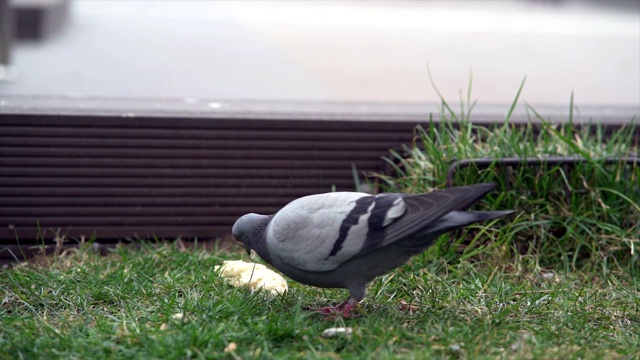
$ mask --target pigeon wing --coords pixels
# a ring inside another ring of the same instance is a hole
[[[267,244],[270,253],[290,265],[302,270],[320,272],[334,269],[344,262],[359,254],[366,243],[371,229],[382,229],[404,214],[406,206],[400,195],[388,194],[374,196],[362,193],[344,192],[336,192],[307,196],[293,201],[278,212],[271,221],[267,229]]]
[[[416,195],[403,195],[402,198],[406,206],[406,210],[403,216],[382,229],[372,231],[366,244],[363,248],[361,253],[365,253],[374,249],[388,245],[420,231],[450,212],[466,210],[495,187],[494,183],[484,183],[475,185],[456,187],[424,194]]]

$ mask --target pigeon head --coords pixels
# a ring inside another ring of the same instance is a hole
[[[232,227],[232,236],[242,243],[248,254],[253,250],[262,258],[268,261],[268,255],[266,252],[266,229],[270,221],[273,216],[263,215],[253,213],[249,213],[239,218]]]

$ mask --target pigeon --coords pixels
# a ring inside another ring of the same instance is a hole
[[[431,246],[440,235],[468,225],[510,215],[514,211],[465,211],[495,187],[495,183],[482,183],[469,186],[454,187],[417,195],[394,193],[385,193],[374,195],[356,192],[334,192],[310,195],[293,200],[273,215],[245,214],[233,224],[232,236],[241,242],[249,254],[252,249],[265,261],[295,281],[303,284],[324,288],[343,288],[349,290],[349,297],[339,305],[315,309],[326,315],[335,314],[350,318],[352,311],[365,296],[367,285],[374,279],[404,264],[411,258]]]

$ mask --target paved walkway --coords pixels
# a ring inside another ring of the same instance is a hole
[[[620,106],[640,109],[640,6],[634,0],[620,7],[605,7],[589,1],[564,1],[553,3],[534,1],[480,1],[446,2],[437,1],[349,2],[171,1],[77,0],[72,3],[72,16],[67,29],[59,36],[41,43],[17,43],[14,52],[16,81],[0,84],[2,94],[64,95],[110,97],[312,100],[413,102],[435,103],[439,100],[429,80],[426,67],[428,61],[435,83],[446,98],[457,104],[460,92],[466,92],[470,69],[473,73],[473,98],[484,104],[507,104],[512,100],[524,75],[528,78],[522,98],[530,104],[567,106],[572,90],[577,104]]]

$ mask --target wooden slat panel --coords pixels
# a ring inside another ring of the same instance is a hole
[[[307,130],[276,131],[260,130],[247,130],[241,131],[226,129],[203,129],[199,130],[181,129],[128,129],[106,127],[98,128],[94,127],[88,128],[69,127],[47,128],[35,128],[24,126],[5,126],[3,130],[3,136],[12,137],[19,137],[24,136],[26,130],[30,138],[87,138],[108,139],[170,139],[195,141],[230,140],[259,140],[266,139],[274,141],[293,140],[316,142],[325,142],[328,137],[335,141],[353,141],[353,134],[348,132],[317,130],[311,132]],[[394,131],[384,132],[369,132],[363,131],[359,133],[359,141],[389,141],[389,134]],[[398,130],[397,135],[407,137],[407,132]]]
[[[238,216],[207,216],[203,215],[195,216],[101,216],[99,223],[105,226],[133,226],[141,224],[151,226],[161,226],[174,225],[179,226],[198,225],[202,226],[215,223],[233,224]],[[21,225],[39,224],[44,227],[87,226],[96,224],[95,215],[91,215],[87,214],[86,216],[49,216],[45,217],[35,216],[22,216],[0,217],[0,222],[11,224],[18,228]]]
[[[72,236],[97,234],[102,241],[136,236],[183,237],[210,237],[227,235],[236,218],[247,212],[273,213],[290,201],[300,196],[333,190],[353,190],[352,165],[360,171],[380,171],[383,165],[381,158],[389,151],[411,141],[414,124],[384,122],[310,121],[237,119],[81,117],[59,115],[43,116],[13,114],[0,118],[0,222],[0,241],[12,243],[17,235],[22,243],[36,240],[38,227],[60,229]]]
[[[7,169],[28,167],[53,167],[60,168],[64,167],[97,168],[131,168],[144,169],[148,168],[197,169],[262,169],[266,168],[271,169],[275,167],[282,169],[339,169],[349,168],[354,161],[338,159],[334,160],[298,159],[275,160],[249,159],[181,159],[172,161],[165,159],[131,159],[109,158],[97,159],[77,158],[55,158],[32,157],[28,158],[0,158],[0,166]],[[362,160],[358,162],[364,167],[371,168],[379,164],[379,160]],[[8,169],[6,174],[11,175]]]
[[[327,178],[338,177],[344,174],[345,169],[282,169],[278,168],[266,169],[179,169],[156,168],[148,169],[98,168],[86,168],[60,167],[56,168],[42,167],[34,168],[12,167],[3,167],[1,172],[2,176],[68,176],[70,175],[82,177],[154,178],[163,177],[181,178],[186,177],[199,177],[203,178],[214,177],[252,177],[275,178],[287,179],[305,176],[310,177]]]
[[[117,196],[109,194],[111,196],[92,196],[88,197],[78,196],[72,193],[65,193],[61,196],[1,196],[0,200],[3,204],[3,209],[14,209],[18,207],[30,208],[33,213],[43,216],[47,213],[37,211],[39,207],[74,206],[82,207],[101,206],[153,206],[162,208],[179,206],[212,207],[224,206],[229,207],[245,207],[270,206],[279,207],[298,197],[298,194],[280,197],[275,196],[233,197],[208,197],[202,196],[198,197],[140,196]],[[319,189],[318,191],[308,191],[303,193],[318,193],[324,191]]]
[[[185,117],[192,114],[187,114],[183,117],[160,114],[156,117],[149,117],[103,116],[97,111],[91,115],[73,115],[57,114],[53,111],[48,115],[37,115],[16,112],[3,117],[0,121],[0,125],[7,126],[26,126],[56,128],[65,127],[88,128],[117,128],[130,129],[135,131],[148,129],[177,130],[213,130],[217,129],[241,131],[283,131],[288,132],[298,130],[308,132],[324,131],[347,132],[360,135],[364,133],[373,132],[386,133],[390,132],[401,133],[411,133],[418,121],[411,119],[404,121],[400,119],[386,120],[373,120],[368,118],[345,120],[332,120],[330,116],[322,116],[322,119],[313,119],[309,120],[300,115],[287,119],[276,117],[272,119],[252,118],[250,114],[239,114],[237,118],[203,118]],[[424,116],[422,120],[427,123],[430,117]],[[393,114],[389,114],[388,118],[394,117]]]
[[[256,187],[273,189],[286,188],[312,188],[321,186],[316,178],[302,178],[282,180],[277,178],[273,179],[248,177],[239,179],[235,178],[155,178],[145,179],[143,183],[139,179],[133,178],[79,177],[47,177],[43,176],[33,177],[17,177],[1,176],[0,181],[0,191],[5,187],[19,187],[24,186],[30,189],[40,187],[54,188],[61,187],[73,187],[77,188],[86,187],[94,188],[109,187],[124,188],[128,187],[165,188],[196,188],[203,189],[223,187],[257,188]],[[353,178],[331,178],[332,184],[340,188],[347,188],[353,185]]]
[[[278,198],[252,199],[215,200],[214,204],[207,202],[194,203],[189,201],[181,203],[178,198],[173,204],[167,199],[150,204],[143,204],[131,207],[126,204],[121,204],[117,201],[109,202],[101,202],[101,206],[95,206],[95,202],[84,202],[79,199],[74,199],[67,203],[55,204],[55,206],[47,205],[56,199],[47,198],[40,204],[35,204],[35,201],[29,201],[14,207],[9,206],[0,208],[0,217],[8,219],[32,216],[37,213],[39,217],[62,216],[76,216],[81,217],[89,215],[94,216],[135,216],[139,215],[160,216],[200,215],[211,216],[225,215],[231,206],[278,207],[282,204],[282,199]]]
[[[31,239],[35,239],[30,241],[20,241],[21,245],[26,246],[30,244],[34,244],[36,239],[40,239],[49,240],[53,238],[57,232],[68,237],[81,236],[90,237],[95,235],[100,242],[111,242],[116,239],[133,238],[149,238],[158,237],[162,239],[174,239],[178,237],[183,237],[209,239],[221,236],[217,234],[227,234],[229,230],[228,224],[221,225],[215,223],[211,223],[206,225],[173,226],[151,226],[147,224],[135,225],[103,225],[97,226],[94,224],[86,226],[51,226],[41,225],[40,228],[36,227],[24,227],[16,229],[19,234],[24,234],[23,240]],[[15,238],[15,230],[8,230],[9,232],[13,233]],[[0,252],[0,256],[5,255]]]
[[[286,141],[270,140],[264,139],[247,141],[227,140],[205,141],[191,141],[187,139],[176,140],[172,139],[100,139],[82,138],[78,139],[56,138],[47,138],[46,140],[24,136],[20,137],[12,137],[0,136],[0,143],[6,146],[28,146],[48,148],[63,147],[68,148],[83,147],[106,148],[147,149],[155,148],[164,149],[178,148],[183,149],[193,149],[256,150],[286,150],[291,151],[296,149],[341,151],[362,150],[377,150],[382,146],[387,148],[395,146],[395,142],[382,142],[338,141],[328,138],[324,141],[314,141],[316,142],[294,140]]]
[[[186,197],[207,198],[248,197],[257,198],[268,195],[270,197],[286,197],[295,196],[302,192],[314,192],[322,187],[291,188],[283,186],[272,188],[244,188],[238,187],[218,188],[196,188],[192,187],[188,188],[156,188],[140,187],[136,188],[118,187],[111,188],[105,187],[57,187],[53,188],[43,187],[34,188],[28,187],[14,187],[0,188],[0,196],[35,197],[40,198],[49,196],[54,197],[62,197],[70,194],[76,197],[91,197],[106,196],[129,197],[174,197],[179,198]],[[5,202],[4,205],[12,204],[10,202]]]
[[[12,145],[11,147],[5,146],[0,151],[3,156],[21,158],[27,157],[82,158],[117,158],[126,159],[133,158],[156,159],[249,159],[257,160],[266,159],[287,159],[296,160],[305,159],[324,160],[341,159],[343,152],[335,149],[316,150],[302,149],[295,151],[288,149],[271,150],[257,149],[245,149],[241,151],[224,149],[209,150],[193,149],[136,149],[106,148],[73,148],[51,147],[27,147],[19,145]],[[371,150],[354,150],[349,150],[349,160],[371,160]]]

